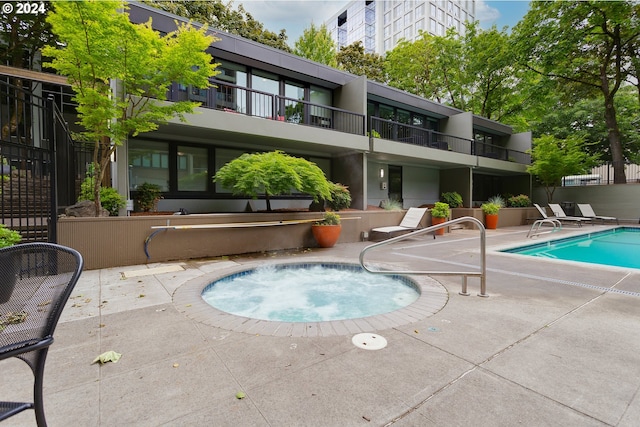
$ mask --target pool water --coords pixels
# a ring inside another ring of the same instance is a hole
[[[605,265],[640,269],[640,228],[621,227],[613,230],[604,231],[571,238],[555,240],[506,250],[502,252],[514,253],[539,257],[582,262]]]
[[[365,317],[390,312],[409,305],[418,299],[419,293],[417,286],[410,280],[401,276],[388,276],[371,274],[354,265],[330,264],[306,264],[302,265],[283,265],[262,267],[226,277],[210,284],[202,291],[202,297],[207,303],[220,310],[237,315],[257,319],[290,322],[307,322],[341,320]]]

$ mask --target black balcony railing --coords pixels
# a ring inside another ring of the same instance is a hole
[[[474,141],[473,146],[473,154],[483,157],[494,158],[500,160],[515,162],[521,164],[531,164],[531,157],[529,153],[519,151],[506,148],[492,144],[485,143],[481,141]]]
[[[216,80],[211,81],[216,86],[208,89],[201,89],[173,84],[167,97],[169,101],[191,100],[201,102],[201,107],[285,122],[322,128],[360,135],[364,135],[365,129],[365,116],[345,110],[333,107],[280,96]]]
[[[475,155],[509,161],[524,164],[530,164],[530,155],[526,153],[508,149],[498,146],[483,143],[469,139],[458,137],[419,127],[384,119],[376,117],[370,117],[370,135],[374,137],[431,148],[456,152],[466,154]]]

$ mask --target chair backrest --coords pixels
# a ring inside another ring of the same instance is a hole
[[[596,215],[593,209],[590,204],[577,204],[577,206],[583,216],[588,217],[596,217]]]
[[[549,204],[549,207],[552,211],[556,217],[561,218],[566,217],[566,215],[562,208],[559,204]]]
[[[537,204],[534,203],[534,205],[537,209],[543,218],[547,219],[547,215],[544,209]]]
[[[428,208],[418,208],[412,207],[408,209],[408,210],[400,224],[401,227],[412,228],[418,228],[421,220]]]
[[[47,337],[52,336],[62,311],[79,277],[83,267],[83,257],[75,250],[51,243],[27,243],[0,249],[0,353],[37,342]]]

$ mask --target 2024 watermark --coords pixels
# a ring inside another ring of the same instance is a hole
[[[46,13],[46,8],[44,2],[7,2],[3,3],[1,7],[2,13],[7,14],[15,13],[17,15],[38,15]]]

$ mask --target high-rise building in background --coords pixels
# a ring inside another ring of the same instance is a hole
[[[394,48],[401,39],[412,41],[418,39],[421,30],[435,35],[444,36],[448,28],[454,28],[460,33],[464,33],[464,23],[475,21],[475,0],[462,1],[444,0],[421,1],[417,0],[356,0],[350,2],[327,21],[326,25],[339,49],[358,41],[362,42],[366,52],[382,54]]]

